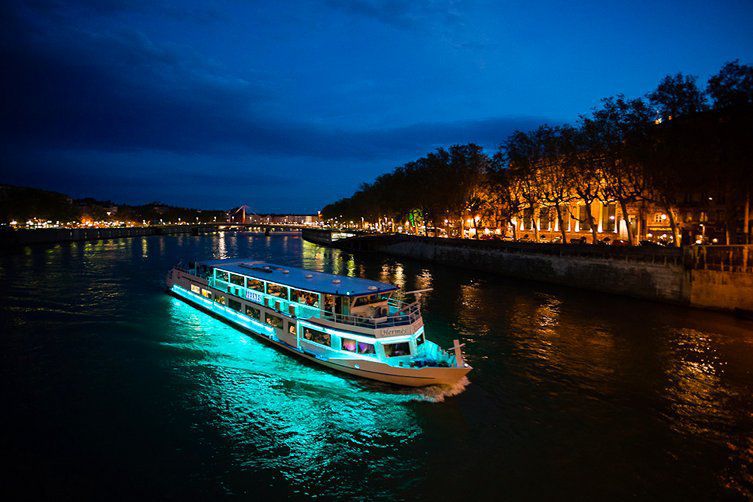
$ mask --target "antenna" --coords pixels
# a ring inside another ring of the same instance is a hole
[[[433,288],[424,288],[426,289],[421,289],[417,290],[409,291],[403,293],[404,295],[415,294],[419,294],[421,293],[433,291]]]

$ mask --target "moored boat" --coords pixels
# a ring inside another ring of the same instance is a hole
[[[365,378],[405,386],[453,385],[472,369],[464,360],[458,339],[450,352],[426,339],[419,303],[398,300],[395,295],[399,288],[391,284],[242,259],[191,262],[188,267],[176,266],[167,275],[167,286],[170,293],[192,305],[290,352],[332,369]]]

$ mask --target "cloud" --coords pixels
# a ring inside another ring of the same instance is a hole
[[[456,27],[462,25],[462,19],[456,7],[459,2],[455,0],[435,0],[431,1],[419,0],[327,0],[327,5],[342,12],[376,20],[376,21],[401,28],[415,28],[428,25],[443,27]]]
[[[156,41],[131,25],[93,23],[60,22],[60,16],[76,16],[60,10],[53,1],[31,8],[2,3],[0,12],[6,29],[0,33],[0,50],[5,72],[0,82],[0,163],[11,168],[2,181],[63,190],[78,196],[93,195],[124,201],[159,199],[187,205],[224,207],[252,197],[256,206],[265,210],[313,210],[336,196],[346,195],[361,182],[440,146],[473,141],[492,148],[516,128],[529,129],[541,121],[533,117],[503,117],[461,121],[427,122],[397,127],[359,127],[357,116],[350,127],[345,120],[326,121],[320,115],[307,120],[287,104],[279,75],[245,68],[243,74],[204,57],[191,47]],[[368,88],[346,86],[335,95],[361,97],[379,93]],[[131,5],[113,0],[97,8],[121,13]],[[392,6],[395,10],[406,9],[403,18],[410,19],[413,6]]]
[[[128,30],[104,34],[73,29],[34,33],[1,46],[5,73],[13,77],[3,79],[0,90],[5,98],[0,126],[3,142],[19,148],[127,150],[148,149],[181,152],[251,152],[259,154],[327,158],[374,159],[416,153],[444,144],[474,141],[490,144],[498,143],[515,128],[526,128],[535,124],[538,119],[514,117],[463,122],[431,123],[388,129],[364,130],[331,126],[298,120],[292,112],[289,117],[271,113],[268,105],[277,99],[273,86],[262,78],[249,81],[203,59],[188,48],[155,43],[140,31]]]

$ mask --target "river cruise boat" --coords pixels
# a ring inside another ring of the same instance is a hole
[[[170,293],[194,306],[270,343],[328,368],[365,378],[405,386],[453,385],[472,369],[464,361],[458,340],[449,351],[426,339],[419,303],[401,301],[394,296],[398,288],[391,284],[242,259],[230,259],[190,263],[188,267],[176,266],[167,275],[167,286]]]

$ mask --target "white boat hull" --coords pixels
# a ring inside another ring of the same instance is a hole
[[[414,368],[393,366],[379,362],[361,359],[333,358],[319,357],[287,344],[280,340],[265,335],[215,312],[198,301],[194,301],[189,297],[175,293],[172,289],[168,288],[168,292],[173,296],[233,326],[243,332],[248,333],[272,345],[292,353],[301,358],[334,370],[363,378],[402,386],[419,387],[438,385],[454,385],[472,370],[469,366],[459,367],[430,367]]]

